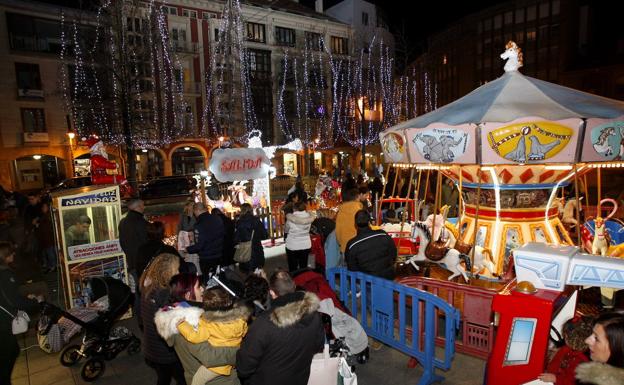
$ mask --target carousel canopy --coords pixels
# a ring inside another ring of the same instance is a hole
[[[450,125],[459,125],[469,123],[496,122],[507,122],[524,117],[540,117],[547,120],[559,120],[571,118],[596,118],[611,119],[624,115],[624,102],[594,95],[526,76],[517,71],[507,72],[501,77],[478,88],[467,95],[447,105],[426,114],[404,122],[390,128],[385,132],[402,130],[408,128],[423,128],[432,123],[444,123]]]

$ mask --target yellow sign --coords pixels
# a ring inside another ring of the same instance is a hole
[[[537,122],[525,122],[513,124],[496,129],[490,132],[487,137],[490,148],[496,152],[499,156],[508,160],[519,163],[539,163],[554,156],[567,146],[573,134],[573,130],[569,127],[557,123],[545,121]]]

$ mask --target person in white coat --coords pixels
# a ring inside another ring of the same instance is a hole
[[[308,256],[311,248],[310,229],[311,225],[315,218],[313,214],[306,211],[306,203],[299,201],[295,205],[293,214],[287,214],[284,232],[289,234],[286,240],[286,249],[289,271],[292,272],[307,267]]]

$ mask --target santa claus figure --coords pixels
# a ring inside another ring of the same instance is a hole
[[[93,184],[112,184],[127,185],[127,180],[122,175],[118,175],[118,166],[116,162],[108,160],[108,156],[103,143],[97,136],[92,135],[84,141],[90,149],[91,156],[90,161],[91,179]]]

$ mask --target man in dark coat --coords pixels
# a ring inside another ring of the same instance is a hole
[[[143,201],[139,199],[133,199],[127,204],[128,211],[125,217],[119,222],[119,239],[121,247],[126,255],[126,261],[131,273],[137,278],[143,272],[135,270],[139,256],[138,254],[140,246],[147,242],[147,221],[144,217],[144,212],[145,206]]]
[[[193,207],[193,211],[196,218],[196,222],[194,228],[194,235],[195,243],[187,248],[186,251],[191,254],[198,254],[200,266],[202,274],[206,275],[222,263],[223,246],[225,234],[225,230],[223,222],[220,217],[207,211],[206,205],[201,202],[196,202]]]
[[[370,220],[370,216],[368,212],[364,210],[360,210],[355,214],[355,219],[357,230],[357,236],[348,242],[345,251],[345,259],[347,263],[348,270],[355,271],[360,271],[364,273],[392,280],[395,276],[394,269],[394,264],[397,254],[397,249],[391,237],[384,230],[372,230],[369,225]]]
[[[295,291],[295,283],[286,271],[278,271],[270,277],[270,294],[273,299],[271,309],[263,313],[252,323],[237,355],[236,365],[242,385],[306,385],[308,382],[313,355],[323,349],[325,335],[320,315],[317,311],[319,304],[319,299],[314,293]]]
[[[234,242],[235,224],[233,220],[227,216],[218,208],[212,209],[212,214],[218,216],[222,220],[224,227],[225,235],[223,241],[222,263],[224,266],[228,266],[234,264],[233,258],[235,253]]]

